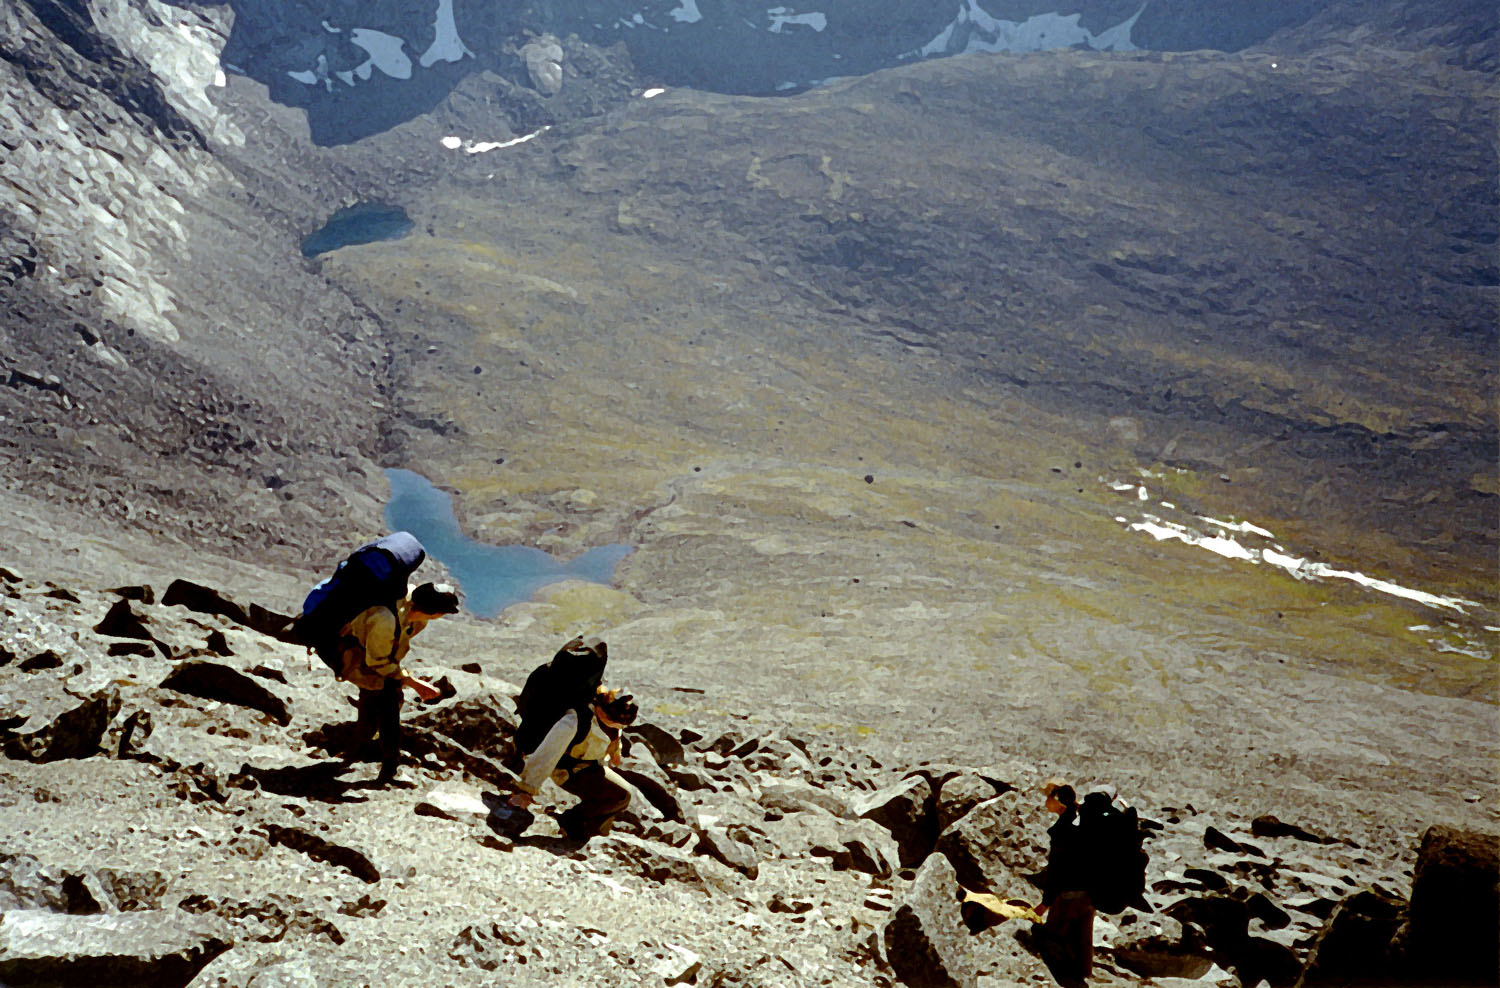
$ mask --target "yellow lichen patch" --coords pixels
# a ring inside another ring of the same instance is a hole
[[[628,620],[640,610],[642,604],[628,593],[599,584],[567,581],[538,591],[530,609],[533,619],[542,625],[550,635],[560,637],[599,634]]]

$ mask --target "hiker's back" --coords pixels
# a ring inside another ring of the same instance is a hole
[[[607,649],[603,641],[591,646],[578,637],[563,646],[550,661],[532,671],[516,701],[520,722],[515,736],[518,751],[527,754],[535,751],[547,734],[569,710],[580,711],[579,736],[587,732],[591,718],[584,715],[602,681],[607,657]]]
[[[408,532],[397,532],[359,547],[338,565],[333,575],[312,588],[292,629],[299,641],[316,652],[322,661],[336,673],[342,674],[342,652],[339,646],[341,634],[348,624],[373,605],[383,605],[395,613],[397,603],[406,595],[409,575],[425,560],[425,551],[418,540]]]

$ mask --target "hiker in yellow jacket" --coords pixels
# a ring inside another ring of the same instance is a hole
[[[395,780],[400,751],[400,714],[404,687],[409,687],[423,699],[435,699],[441,694],[434,685],[411,675],[401,664],[410,647],[410,639],[435,618],[458,612],[458,595],[447,588],[424,582],[397,604],[394,612],[385,604],[373,606],[358,614],[340,630],[342,662],[340,677],[359,687],[355,735],[348,758],[353,761],[361,747],[379,733],[382,766],[375,782],[384,785]]]

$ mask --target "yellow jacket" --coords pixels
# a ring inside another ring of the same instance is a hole
[[[364,610],[341,629],[340,638],[344,641],[342,673],[339,678],[348,680],[363,689],[382,689],[386,678],[406,679],[410,674],[400,664],[408,651],[413,630],[409,622],[410,602],[403,600],[397,603],[394,615],[387,605],[376,605]]]

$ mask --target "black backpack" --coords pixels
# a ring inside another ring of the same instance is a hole
[[[426,553],[419,541],[408,532],[397,532],[361,546],[339,564],[332,576],[313,587],[305,599],[301,615],[294,621],[291,631],[297,641],[316,652],[320,659],[337,674],[342,672],[339,633],[347,623],[371,606],[385,605],[395,612],[398,602],[406,596],[409,575],[424,561]]]
[[[607,648],[603,641],[591,647],[580,638],[575,638],[564,645],[550,661],[533,670],[515,702],[520,721],[516,733],[516,745],[520,752],[530,755],[567,711],[574,710],[578,715],[579,725],[570,749],[585,737],[592,723],[590,705],[602,680],[607,660]]]
[[[1079,811],[1080,842],[1086,851],[1090,901],[1096,910],[1108,914],[1117,914],[1130,907],[1150,912],[1151,908],[1144,898],[1146,866],[1149,856],[1142,846],[1143,834],[1135,808],[1120,808],[1113,803],[1107,793],[1095,792],[1085,797]]]

